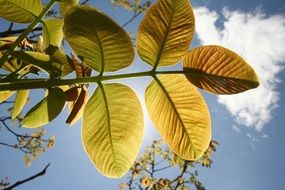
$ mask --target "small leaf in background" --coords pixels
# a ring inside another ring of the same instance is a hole
[[[80,93],[76,101],[70,103],[70,113],[66,121],[66,123],[70,125],[71,126],[73,125],[82,117],[84,108],[87,102],[88,98],[88,91],[83,86],[80,90]]]
[[[196,48],[190,51],[185,57],[183,62],[183,66],[184,70],[190,72],[186,76],[188,80],[196,86],[211,93],[220,94],[234,94],[242,92],[259,86],[258,78],[253,69],[238,55],[232,51],[223,47],[211,45],[212,46],[204,46]]]
[[[78,6],[80,5],[69,8],[65,15],[64,20],[64,33],[67,40],[74,51],[82,60],[83,62],[91,68],[97,71],[116,71],[128,67],[132,62],[134,58],[134,52],[132,43],[130,38],[126,32],[116,23],[110,18],[101,12],[94,8],[87,6]]]
[[[145,100],[149,114],[153,121],[155,126],[161,135],[175,153],[180,157],[186,160],[195,160],[199,159],[208,147],[211,136],[211,120],[207,105],[199,91],[187,80],[185,76],[173,74],[174,75],[164,75],[159,78],[159,80],[153,80],[148,86],[145,93]]]
[[[168,66],[176,64],[187,52],[193,36],[194,32],[195,24],[194,15],[189,0],[158,0],[155,4],[150,7],[145,16],[139,27],[137,38],[137,43],[138,53],[142,60],[154,67],[159,66]]]
[[[76,73],[77,77],[79,78],[89,76],[91,76],[92,72],[92,69],[91,69],[83,63],[79,61],[77,57],[73,54],[71,54],[71,56],[73,63]]]
[[[45,48],[49,48],[49,46],[58,47],[60,47],[62,42],[63,36],[63,20],[61,19],[50,18],[52,19],[47,19],[43,20],[43,38],[44,46]]]
[[[129,169],[134,162],[142,142],[144,122],[142,108],[137,95],[127,86],[120,84],[105,84],[98,87],[86,105],[84,110],[83,117],[82,138],[83,144],[88,155],[91,160],[102,174],[108,177],[118,178],[127,173]]]
[[[14,119],[20,114],[26,103],[28,99],[29,94],[29,90],[18,90],[16,96],[14,106],[12,114],[12,119]]]
[[[42,5],[41,0],[0,0],[0,17],[2,17],[7,20],[11,22],[22,23],[28,23],[32,22],[35,18],[37,16],[42,12]]]
[[[47,124],[57,117],[59,115],[63,108],[65,104],[65,95],[62,89],[58,88],[50,88],[48,92],[47,96],[41,101],[37,104],[27,113],[22,122],[23,127],[30,128],[36,128]]]

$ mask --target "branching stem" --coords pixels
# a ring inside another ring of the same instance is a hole
[[[80,78],[72,79],[16,79],[1,83],[1,79],[0,82],[0,91],[10,90],[11,91],[16,90],[29,89],[48,88],[58,86],[81,84],[98,83],[98,82],[112,80],[128,78],[143,77],[155,77],[156,75],[169,74],[188,74],[191,72],[191,76],[195,76],[195,72],[181,70],[175,71],[171,70],[173,71],[149,71],[134,73],[121,74],[115,75],[97,76]]]
[[[51,0],[46,6],[45,8],[38,17],[35,18],[33,22],[29,25],[11,46],[3,55],[0,59],[0,68],[2,68],[2,67],[8,58],[10,53],[15,50],[16,47],[27,37],[30,32],[32,32],[35,27],[40,23],[42,18],[44,17],[51,7],[55,4],[56,0]]]

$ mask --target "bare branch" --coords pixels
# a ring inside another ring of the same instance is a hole
[[[49,166],[50,166],[50,162],[42,171],[26,179],[19,181],[8,187],[3,189],[4,190],[11,190],[16,187],[20,185],[28,182],[32,180],[34,180],[34,179],[46,174],[46,171]]]

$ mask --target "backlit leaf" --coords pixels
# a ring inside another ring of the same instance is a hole
[[[22,23],[28,23],[33,21],[35,17],[39,15],[42,11],[42,5],[41,0],[0,0],[0,17],[2,17],[11,22]]]
[[[208,147],[211,136],[211,121],[209,112],[206,104],[203,98],[197,89],[192,84],[188,82],[185,76],[181,75],[163,75],[157,80],[153,80],[147,88],[145,95],[145,100],[150,116],[153,121],[155,126],[174,152],[183,159],[190,160],[195,160],[199,159]]]
[[[115,71],[126,67],[130,65],[134,58],[134,52],[131,40],[127,33],[117,24],[107,16],[94,8],[87,6],[78,6],[80,5],[69,8],[65,15],[64,20],[64,33],[67,40],[77,55],[81,58],[83,62],[91,68],[97,71]]]
[[[227,49],[220,46],[215,46],[204,46],[196,48],[191,51],[185,56],[183,64],[184,70],[189,72],[189,74],[186,74],[188,80],[196,86],[207,91],[211,93],[220,94],[234,94],[242,92],[259,86],[258,78],[253,69],[238,55],[232,51]]]
[[[14,51],[10,53],[12,54],[11,55],[16,58],[20,60],[25,61],[25,62],[33,64],[33,65],[38,67],[50,73],[53,68],[52,66],[52,62],[50,56],[46,54],[32,51]]]
[[[63,77],[73,72],[75,69],[72,63],[73,62],[72,59],[61,50],[57,48],[53,49],[53,47],[51,51],[49,52],[51,57],[52,62],[60,63],[63,67],[62,74],[61,74]]]
[[[10,98],[14,93],[14,91],[0,91],[0,103],[1,103]]]
[[[12,119],[15,119],[21,112],[27,101],[29,94],[29,90],[18,90],[16,96],[14,106],[12,114]]]
[[[64,16],[67,9],[74,5],[78,4],[79,0],[66,0],[62,2],[59,2],[61,13],[63,16]]]
[[[62,110],[65,104],[65,96],[63,90],[59,88],[53,88],[49,89],[48,94],[44,99],[37,104],[27,113],[22,122],[23,127],[30,128],[35,128],[40,127],[47,124],[57,117],[60,113]]]
[[[120,177],[126,173],[134,162],[142,141],[143,131],[143,112],[138,98],[134,92],[127,86],[120,84],[105,84],[98,87],[86,105],[83,114],[83,120],[82,137],[84,146],[91,160],[102,174],[109,177]]]
[[[51,45],[53,46],[60,47],[63,37],[63,33],[62,29],[63,25],[63,20],[61,19],[45,19],[43,22],[43,33],[44,47],[47,48]]]
[[[158,0],[147,12],[140,26],[138,31],[137,42],[138,52],[143,61],[154,67],[159,66],[167,66],[176,64],[186,54],[192,39],[194,32],[195,22],[193,12],[189,0]]]

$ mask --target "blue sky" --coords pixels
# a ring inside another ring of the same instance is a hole
[[[284,140],[285,132],[284,123],[285,93],[284,82],[285,76],[283,68],[285,61],[285,6],[284,0],[274,0],[270,1],[264,0],[239,1],[229,0],[193,0],[196,19],[196,35],[192,47],[204,44],[219,44],[234,50],[244,57],[256,70],[261,80],[261,86],[257,89],[244,94],[231,97],[216,96],[203,93],[211,113],[212,121],[213,138],[221,144],[213,158],[214,163],[211,169],[200,169],[200,179],[209,190],[252,190],[285,189],[284,177],[285,173],[285,161]],[[118,184],[126,179],[110,179],[100,175],[89,160],[82,147],[80,123],[70,129],[64,122],[67,116],[65,112],[54,121],[45,127],[49,134],[56,134],[56,144],[55,148],[45,153],[29,167],[24,166],[22,159],[22,154],[14,150],[0,147],[0,179],[9,176],[12,182],[22,179],[41,170],[48,163],[52,163],[46,175],[22,186],[18,189],[36,190],[40,188],[45,190],[62,189],[118,189]],[[121,9],[115,10],[107,0],[96,1],[92,0],[92,4],[109,15],[121,25],[132,15]],[[160,138],[145,111],[145,130],[143,146],[150,144],[153,139]],[[144,90],[149,80],[134,79],[120,81],[128,84],[135,89],[141,100],[143,100]],[[137,57],[134,64],[128,71],[147,69]],[[141,18],[140,17],[125,29],[135,32]],[[0,138],[9,140],[9,136],[1,134]],[[33,101],[37,101],[39,97],[33,95]],[[3,20],[0,20],[0,25],[4,26]],[[5,108],[1,108],[1,114]],[[38,92],[43,93],[40,89]]]

